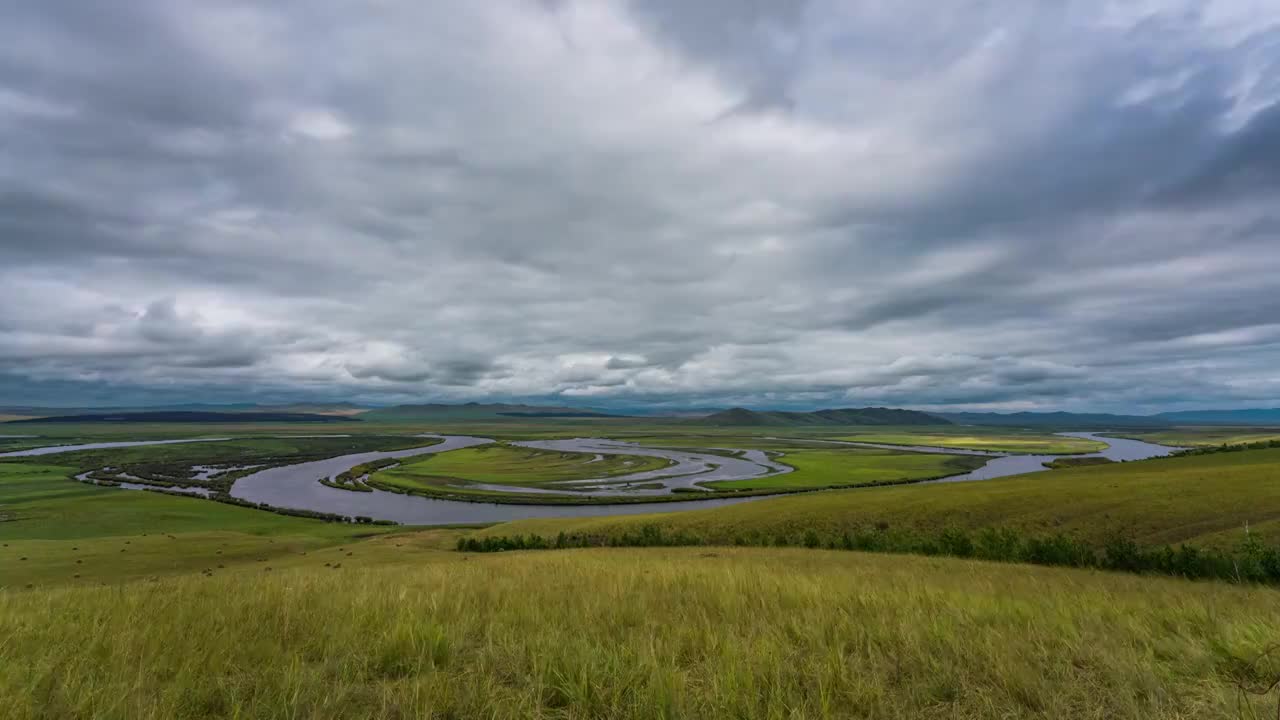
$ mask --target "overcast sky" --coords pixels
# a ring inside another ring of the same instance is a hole
[[[1131,411],[1280,404],[1280,6],[1274,0],[912,3],[745,0],[534,1],[159,0],[38,2],[0,1],[0,405],[342,399],[377,403],[525,398],[585,405],[892,406]]]

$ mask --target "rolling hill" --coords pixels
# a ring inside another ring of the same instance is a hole
[[[1088,429],[1109,428],[1152,428],[1167,427],[1173,424],[1170,420],[1160,416],[1139,416],[1098,413],[1046,412],[1027,412],[1005,413],[983,412],[938,412],[937,415],[957,424],[994,426],[1027,427],[1082,428]]]
[[[11,420],[5,424],[94,423],[245,423],[268,422],[306,422],[313,423],[358,422],[359,418],[353,417],[290,412],[220,412],[187,411],[140,411],[54,416]]]
[[[758,411],[737,407],[691,421],[695,424],[723,426],[821,426],[866,425],[898,426],[909,425],[950,425],[950,421],[933,415],[916,411],[881,407],[833,409],[810,412]]]
[[[1215,424],[1238,425],[1271,425],[1280,426],[1280,407],[1270,409],[1211,410],[1168,412],[1157,415],[1160,419],[1177,424]]]
[[[529,418],[607,418],[616,416],[590,409],[552,406],[495,403],[483,404],[474,402],[463,404],[436,404],[402,405],[374,410],[363,414],[361,418],[373,421],[418,421],[495,420]]]

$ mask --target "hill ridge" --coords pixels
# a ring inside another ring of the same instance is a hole
[[[877,425],[950,425],[952,421],[933,415],[918,411],[884,407],[843,408],[819,410],[810,412],[778,411],[758,411],[740,407],[734,407],[690,422],[725,426],[770,426]]]

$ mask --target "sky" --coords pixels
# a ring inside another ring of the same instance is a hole
[[[133,0],[123,3],[0,1],[0,404],[58,405],[343,400],[377,404],[517,399],[584,406],[897,407],[1131,412],[1280,405],[1280,5],[1271,0],[897,2],[704,0],[430,2],[423,0]]]

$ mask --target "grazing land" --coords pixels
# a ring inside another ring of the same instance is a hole
[[[1114,574],[949,560],[800,550],[720,549],[589,550],[473,556],[394,547],[391,538],[368,541],[406,554],[407,563],[361,562],[335,550],[294,557],[297,563],[268,570],[261,564],[104,588],[62,587],[0,592],[0,698],[12,718],[388,718],[392,717],[581,718],[1071,718],[1225,720],[1240,717],[1237,683],[1263,684],[1280,671],[1275,659],[1249,665],[1280,632],[1280,591]]]

